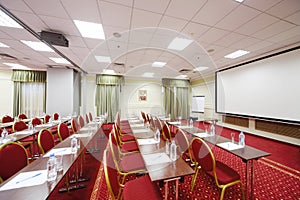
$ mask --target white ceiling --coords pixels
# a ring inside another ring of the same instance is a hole
[[[131,0],[53,0],[49,1],[33,0],[0,0],[1,5],[35,32],[38,33],[44,30],[62,33],[69,41],[69,47],[53,46],[57,51],[53,53],[34,51],[20,42],[21,39],[39,41],[30,33],[24,29],[0,27],[0,42],[7,44],[11,48],[0,48],[0,53],[12,55],[16,60],[2,57],[0,61],[0,69],[8,69],[2,62],[16,62],[34,69],[46,69],[50,67],[62,67],[79,68],[88,73],[101,73],[104,68],[113,69],[118,73],[131,77],[140,76],[146,72],[152,73],[157,78],[172,78],[184,73],[192,80],[212,75],[217,70],[296,46],[300,45],[300,0],[245,0],[242,4],[231,0]],[[102,23],[106,38],[105,40],[82,38],[73,21],[74,19],[84,21]],[[193,39],[193,43],[182,51],[170,51],[167,47],[171,40],[177,36]],[[240,49],[250,51],[250,53],[237,59],[228,59],[223,56]],[[60,65],[53,62],[49,57],[61,57],[67,57],[75,65]],[[94,55],[110,56],[112,60],[111,64],[100,63],[96,61]],[[200,66],[208,66],[207,70],[199,72],[178,72],[183,69],[193,69]],[[167,62],[166,66],[162,68],[154,68],[150,65],[155,61]],[[121,38],[114,37],[112,33],[121,33]]]

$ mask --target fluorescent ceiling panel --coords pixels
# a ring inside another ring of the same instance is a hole
[[[42,42],[29,41],[21,40],[21,42],[25,44],[31,48],[37,51],[53,52],[55,51],[52,49],[44,43]]]
[[[189,77],[186,75],[179,75],[174,78],[181,79],[187,79]]]
[[[23,27],[10,17],[1,10],[0,11],[0,26],[10,27],[15,28],[23,28]]]
[[[111,58],[107,56],[95,56],[95,57],[97,61],[97,62],[102,63],[111,63]]]
[[[195,68],[192,70],[198,72],[203,71],[209,68],[207,67],[199,67]]]
[[[251,52],[243,50],[242,50],[238,50],[234,52],[224,56],[226,58],[234,59],[240,57],[249,53]]]
[[[0,47],[5,48],[9,48],[9,46],[5,44],[0,42]]]
[[[114,70],[110,69],[103,69],[103,74],[116,74]]]
[[[81,35],[86,38],[103,39],[104,41],[105,37],[102,24],[90,22],[81,21],[77,20],[73,20]]]
[[[182,50],[184,49],[193,42],[192,40],[183,38],[175,37],[177,38],[174,38],[168,46],[168,49],[177,50],[181,51]]]
[[[56,63],[61,64],[71,64],[69,61],[64,58],[49,57],[49,59],[50,59]]]
[[[234,0],[240,3],[244,1],[245,0]]]
[[[154,73],[148,72],[146,72],[142,74],[142,77],[154,77]]]
[[[2,63],[5,65],[12,67],[14,69],[31,69],[26,66],[16,63]]]
[[[152,67],[162,67],[166,65],[166,62],[159,62],[157,61],[152,63]]]

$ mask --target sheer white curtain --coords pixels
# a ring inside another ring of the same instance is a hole
[[[25,113],[28,117],[33,116],[41,115],[44,111],[45,97],[45,83],[33,82],[29,82],[27,83],[22,83],[22,87],[21,104],[22,104],[21,109],[21,113]]]

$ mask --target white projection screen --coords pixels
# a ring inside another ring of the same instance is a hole
[[[298,47],[292,50],[283,52],[278,54],[241,65],[216,72],[216,82],[215,86],[216,92],[216,112],[218,113],[273,120],[299,124],[300,122],[300,49]]]

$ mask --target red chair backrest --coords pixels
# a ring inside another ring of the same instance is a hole
[[[147,123],[146,113],[145,115],[145,113],[141,111],[141,114],[145,124]]]
[[[4,123],[13,122],[14,120],[11,116],[7,115],[6,115],[2,117],[2,123]]]
[[[14,123],[13,127],[13,131],[15,132],[24,130],[28,128],[27,124],[23,121],[18,121]]]
[[[196,162],[200,165],[203,170],[207,171],[211,171],[213,170],[214,160],[212,157],[211,152],[208,146],[203,140],[199,138],[194,138],[191,145],[191,151],[192,149],[193,156]]]
[[[163,126],[163,134],[166,140],[167,138],[170,142],[172,139],[172,137],[170,129],[168,124],[165,123]]]
[[[0,137],[1,135],[3,130],[4,129],[0,128]]]
[[[113,156],[111,152],[107,149],[106,149],[103,154],[104,171],[105,175],[106,183],[109,191],[113,199],[118,199],[118,195],[120,187],[119,186],[118,175],[113,158]]]
[[[58,120],[59,116],[59,114],[58,113],[54,113],[53,115],[53,119],[56,120]]]
[[[24,147],[21,144],[13,142],[11,143],[7,143],[1,146],[0,147],[0,161],[1,165],[0,170],[0,177],[4,180],[8,179],[9,178],[23,168],[28,165],[28,157],[27,152]]]
[[[87,113],[86,116],[86,123],[89,123],[89,118]]]
[[[93,121],[93,118],[91,112],[89,112],[89,117],[90,121]]]
[[[71,125],[73,133],[77,133],[79,131],[80,127],[78,123],[77,122],[76,118],[72,118],[71,123]]]
[[[176,134],[175,139],[177,143],[179,146],[181,153],[184,153],[189,147],[189,142],[186,134],[180,129],[178,129]]]
[[[54,147],[55,146],[55,142],[52,134],[48,129],[43,129],[39,132],[38,137],[38,145],[40,149],[42,154],[46,153],[48,151]]]
[[[51,117],[50,115],[46,115],[44,119],[44,123],[48,123]]]
[[[80,127],[83,127],[85,123],[84,124],[84,120],[82,116],[80,115],[78,119]]]
[[[61,141],[62,141],[71,135],[70,134],[70,133],[68,128],[66,124],[64,123],[60,123],[58,127],[58,133],[60,140]]]
[[[27,119],[27,116],[23,113],[21,114],[19,114],[18,118],[21,119]]]
[[[42,123],[41,119],[36,117],[37,118],[33,118],[32,121],[32,125],[34,126],[42,124]]]

